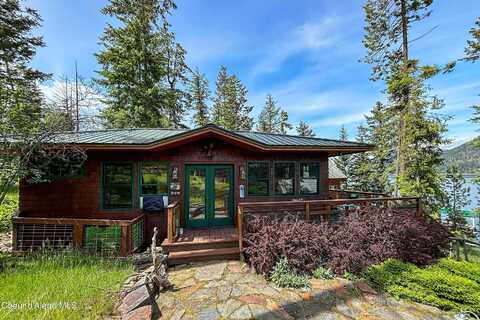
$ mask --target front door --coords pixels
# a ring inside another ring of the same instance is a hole
[[[233,207],[234,203],[233,198],[233,166],[229,165],[186,165],[185,172],[185,211],[187,227],[201,227],[214,226],[233,225]]]

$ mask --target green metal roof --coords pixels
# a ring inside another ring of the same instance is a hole
[[[312,137],[305,137],[288,135],[264,133],[249,131],[232,131],[224,129],[214,125],[208,125],[204,127],[193,129],[169,129],[157,128],[135,129],[121,129],[74,132],[69,132],[58,134],[54,139],[56,143],[67,143],[87,145],[91,144],[100,145],[148,145],[161,142],[173,138],[180,138],[185,135],[210,128],[236,137],[247,141],[266,146],[277,147],[296,147],[343,148],[373,148],[373,145],[361,143],[335,140]]]

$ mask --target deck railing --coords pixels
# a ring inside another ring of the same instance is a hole
[[[21,252],[37,250],[42,248],[69,249],[82,249],[92,251],[98,251],[125,256],[139,248],[143,244],[144,238],[144,215],[140,214],[139,216],[131,220],[82,219],[78,218],[41,218],[16,216],[12,218],[14,251]]]
[[[169,243],[173,243],[175,241],[179,234],[180,226],[180,205],[178,201],[171,204],[167,207],[167,239]]]
[[[260,202],[244,202],[238,204],[237,219],[237,225],[239,236],[239,245],[241,252],[243,249],[243,238],[245,227],[245,217],[250,214],[261,215],[272,215],[276,216],[289,215],[295,215],[306,220],[329,221],[337,219],[343,213],[363,207],[367,206],[386,207],[395,208],[401,210],[414,210],[416,214],[423,214],[422,204],[419,198],[415,197],[384,197],[380,198],[335,199],[331,200],[316,200],[282,201]]]
[[[366,198],[375,198],[388,197],[388,194],[380,192],[371,192],[355,190],[341,189],[330,189],[329,192],[329,197],[332,199],[345,199]]]

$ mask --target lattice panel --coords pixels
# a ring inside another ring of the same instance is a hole
[[[132,225],[131,229],[132,235],[131,240],[132,238],[132,250],[135,250],[139,248],[144,242],[144,220],[143,218],[139,219],[136,223]]]
[[[118,253],[120,248],[121,240],[121,227],[118,225],[106,226],[86,225],[84,228],[84,239],[83,248],[89,251],[101,252],[108,253]]]
[[[67,249],[71,249],[73,246],[73,225],[57,224],[16,224],[16,238],[15,249],[19,251],[27,251],[36,250],[44,248]]]

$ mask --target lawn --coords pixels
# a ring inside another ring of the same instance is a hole
[[[0,254],[0,319],[98,319],[107,314],[111,313],[117,300],[117,294],[121,285],[128,275],[133,272],[133,266],[127,262],[99,256],[91,256],[76,252],[55,254],[51,253],[21,258],[8,256]]]
[[[13,186],[8,192],[3,202],[0,206],[0,232],[7,231],[11,229],[11,217],[13,212],[17,209],[18,205],[18,186]]]
[[[476,314],[480,314],[480,264],[472,262],[458,261],[451,259],[442,259],[433,265],[423,268],[396,260],[390,259],[379,265],[369,267],[364,273],[365,278],[373,285],[382,289],[394,296],[398,298],[402,298],[434,306],[444,310],[461,311],[468,311]]]

